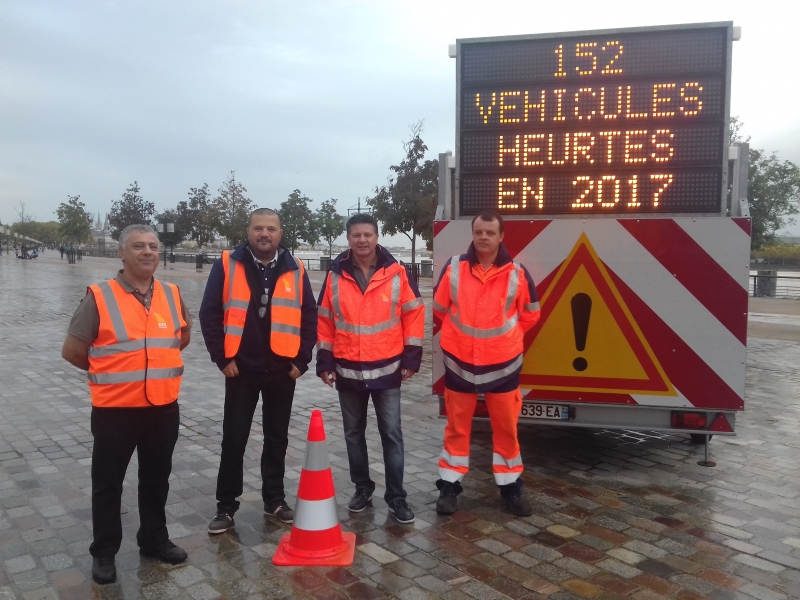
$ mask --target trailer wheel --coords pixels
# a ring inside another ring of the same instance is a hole
[[[691,443],[696,444],[705,444],[706,435],[700,434],[690,434]],[[708,435],[709,442],[713,437],[713,435]]]

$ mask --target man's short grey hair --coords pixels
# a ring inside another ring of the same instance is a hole
[[[120,248],[125,248],[128,237],[130,233],[135,232],[151,233],[157,237],[156,231],[154,230],[152,226],[145,224],[133,224],[124,228],[120,234],[119,240],[119,244]]]

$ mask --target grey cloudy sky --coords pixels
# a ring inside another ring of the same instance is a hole
[[[131,182],[138,180],[143,195],[161,211],[186,198],[189,189],[207,182],[214,193],[232,169],[259,206],[277,207],[296,187],[316,202],[337,197],[342,211],[386,181],[389,165],[400,161],[410,124],[425,119],[423,136],[432,157],[455,146],[455,61],[447,57],[447,46],[458,38],[729,20],[743,27],[743,40],[734,43],[732,113],[741,117],[754,146],[779,152],[780,157],[800,163],[800,114],[798,110],[797,43],[800,2],[673,1],[669,2],[411,1],[396,2],[152,1],[3,0],[0,11],[0,220],[12,223],[20,200],[37,220],[53,220],[55,207],[70,195],[80,195],[90,211],[105,213]]]

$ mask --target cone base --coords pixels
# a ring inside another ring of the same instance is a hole
[[[342,543],[338,548],[316,551],[300,551],[292,548],[290,540],[291,534],[287,533],[282,538],[272,559],[272,563],[279,566],[348,566],[353,563],[354,557],[356,537],[355,533],[342,532]]]

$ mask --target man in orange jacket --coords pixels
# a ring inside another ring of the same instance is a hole
[[[415,518],[406,501],[406,492],[403,487],[404,451],[400,412],[401,382],[413,376],[420,368],[424,330],[424,305],[414,280],[408,278],[404,267],[387,251],[378,245],[378,224],[371,215],[359,214],[349,218],[346,227],[350,249],[334,260],[320,293],[318,315],[317,373],[325,384],[337,388],[342,414],[351,478],[357,489],[348,506],[350,512],[361,512],[367,507],[376,485],[370,476],[365,434],[368,402],[372,398],[383,448],[386,484],[384,499],[399,523],[412,523]]]
[[[92,400],[91,429],[94,439],[91,467],[93,539],[90,549],[93,560],[92,574],[95,582],[103,584],[116,581],[115,556],[119,550],[123,535],[120,513],[123,482],[132,453],[137,450],[139,465],[138,491],[140,524],[137,539],[141,554],[172,564],[184,562],[188,554],[169,540],[165,512],[173,454],[179,431],[178,397],[183,370],[180,352],[189,344],[191,321],[177,286],[153,278],[159,262],[159,241],[150,225],[130,225],[121,232],[118,246],[123,266],[114,279],[91,286],[71,320],[61,356],[76,367],[87,371]]]
[[[457,497],[462,491],[461,482],[469,467],[470,433],[478,393],[484,394],[493,432],[493,474],[506,506],[515,515],[524,516],[532,514],[532,506],[521,494],[523,468],[517,434],[517,423],[522,403],[519,387],[524,333],[539,320],[539,307],[534,282],[525,267],[513,261],[503,243],[503,218],[497,211],[484,211],[472,220],[473,241],[466,254],[451,258],[442,271],[434,293],[433,309],[435,317],[441,324],[441,344],[445,367],[445,403],[448,421],[445,430],[444,447],[439,460],[439,495],[436,508],[440,514],[453,514],[457,509]]]

